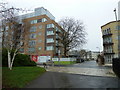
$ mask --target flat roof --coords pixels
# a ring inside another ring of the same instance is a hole
[[[116,21],[111,21],[111,22],[106,23],[106,24],[101,26],[101,28],[111,23],[112,23],[116,22]],[[120,20],[117,21],[117,22],[120,22]]]

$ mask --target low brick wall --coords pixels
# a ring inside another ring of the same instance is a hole
[[[116,75],[120,78],[120,58],[113,58],[112,64],[113,66],[113,70]]]

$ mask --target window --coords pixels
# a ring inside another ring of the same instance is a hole
[[[0,28],[0,32],[4,31],[3,30],[1,26]]]
[[[19,50],[20,52],[24,52],[24,48],[20,48]]]
[[[47,35],[54,35],[54,32],[52,31],[47,31]]]
[[[30,29],[30,32],[35,32],[37,28],[36,26],[32,26]]]
[[[37,23],[42,22],[42,19],[38,19],[37,22]]]
[[[48,46],[47,45],[46,50],[53,50],[53,46]]]
[[[8,32],[5,32],[5,36],[9,35],[8,34]]]
[[[41,26],[40,24],[39,29],[42,29],[42,25]]]
[[[41,50],[43,48],[39,47],[38,46],[38,50]]]
[[[35,24],[41,22],[46,22],[48,20],[45,18],[41,18],[43,19],[32,20],[31,19],[30,24]]]
[[[35,48],[28,48],[28,52],[35,52]]]
[[[35,33],[31,33],[33,34],[30,34],[30,37],[31,39],[36,38],[36,34]]]
[[[38,40],[39,43],[43,42],[41,41],[43,40]]]
[[[45,41],[48,43],[54,42],[54,39],[53,38],[49,38]]]
[[[57,45],[58,44],[58,40],[56,40]]]
[[[48,20],[46,18],[42,18],[42,22],[46,22]]]
[[[63,33],[62,30],[57,27],[56,26],[56,31],[62,33]]]
[[[119,40],[120,40],[120,35],[116,36],[116,39]]]
[[[6,25],[5,30],[8,30],[9,28],[9,26],[7,26]]]
[[[47,24],[47,28],[54,28],[54,24]]]
[[[38,35],[41,35],[43,33],[39,32]]]
[[[29,42],[29,46],[35,46],[36,45],[36,41],[34,40],[30,40]]]
[[[118,39],[120,40],[120,35],[118,35]]]
[[[34,24],[37,23],[37,20],[32,20],[31,19],[30,24]]]
[[[116,30],[120,30],[120,26],[116,26]]]

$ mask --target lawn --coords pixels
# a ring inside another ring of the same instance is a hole
[[[33,80],[44,73],[46,70],[44,68],[38,67],[13,67],[13,69],[11,72],[7,67],[3,67],[2,70],[2,80],[3,88],[22,88],[23,87],[31,81]]]
[[[66,65],[75,64],[77,62],[73,61],[63,61],[57,62],[59,61],[54,61],[54,64],[57,65],[60,63],[60,65]]]

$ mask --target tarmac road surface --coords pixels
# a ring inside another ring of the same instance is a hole
[[[77,64],[66,67],[49,67],[47,68],[47,72],[46,72],[40,77],[39,77],[31,82],[27,85],[26,84],[25,88],[100,88],[100,89],[94,89],[96,90],[106,90],[105,88],[118,88],[120,85],[117,84],[120,84],[120,82],[118,82],[118,78],[116,76],[108,75],[104,73],[100,73],[103,72],[106,72],[106,70],[112,69],[109,67],[101,67],[97,65],[96,64],[94,61],[87,61],[89,62],[80,63],[82,64]],[[84,70],[85,73],[81,73],[84,72],[81,70]],[[93,72],[89,70],[93,70],[95,72]],[[102,72],[98,73],[98,71],[100,71]],[[103,70],[105,69],[105,71]],[[98,74],[96,74],[97,72]],[[95,90],[93,89],[91,89],[93,90]],[[109,89],[111,90],[113,89]],[[71,72],[73,73],[70,73]],[[102,75],[99,75],[100,74]]]

